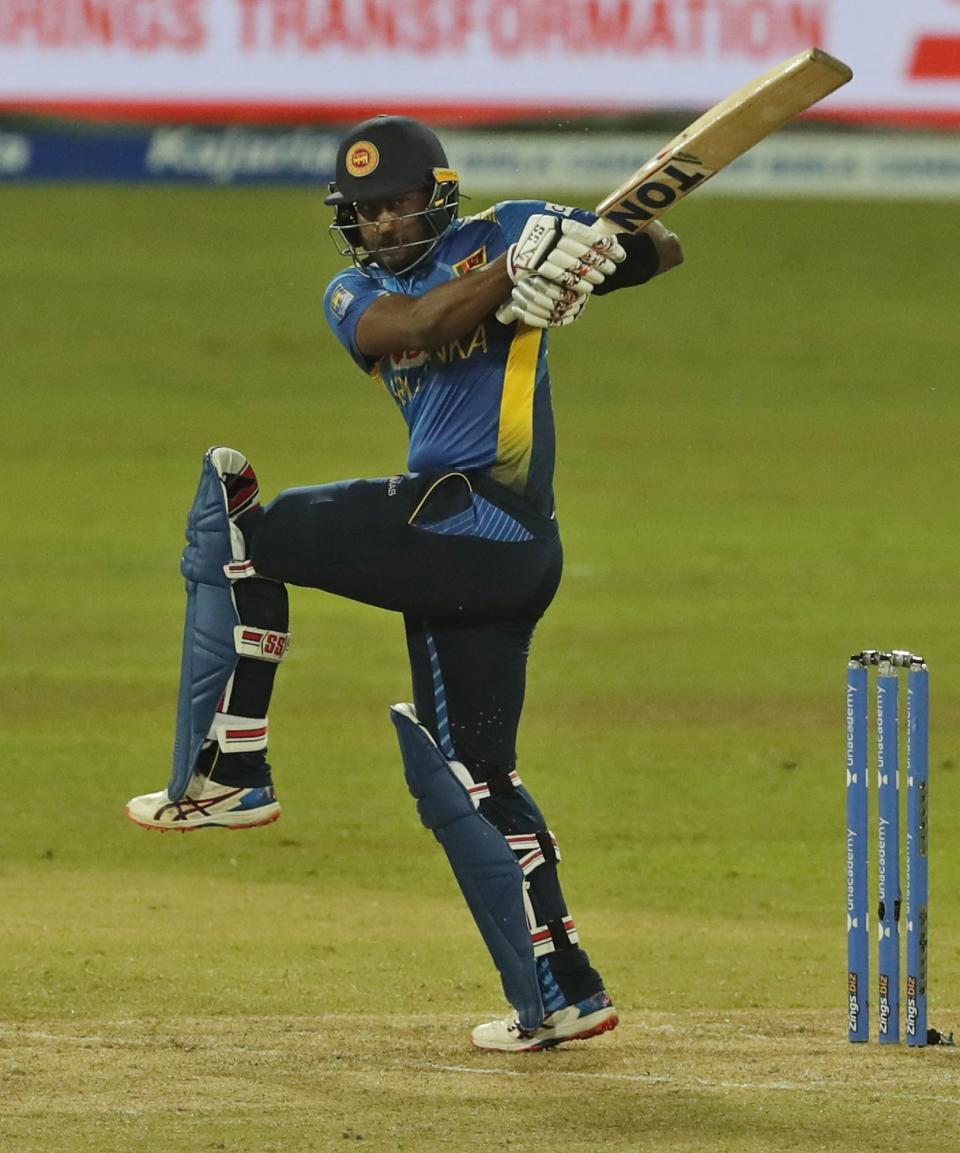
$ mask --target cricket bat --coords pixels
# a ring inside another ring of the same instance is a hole
[[[639,233],[679,200],[685,197],[766,137],[852,79],[852,70],[843,62],[814,46],[775,66],[725,98],[692,123],[599,204],[595,210],[610,233]]]

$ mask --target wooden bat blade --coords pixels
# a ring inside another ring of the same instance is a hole
[[[638,232],[676,202],[770,134],[850,80],[853,72],[846,64],[818,48],[811,48],[768,70],[705,112],[598,205],[596,211],[612,231]]]

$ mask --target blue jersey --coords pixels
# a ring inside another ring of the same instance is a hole
[[[505,326],[489,316],[471,332],[430,353],[411,348],[373,361],[357,349],[355,328],[372,302],[389,293],[416,296],[493,261],[517,240],[529,215],[542,212],[570,216],[591,224],[596,218],[592,213],[537,201],[510,201],[497,204],[478,215],[455,221],[425,262],[407,273],[375,279],[353,267],[340,273],[329,283],[324,296],[324,311],[333,332],[361,368],[381,381],[392,395],[409,428],[408,469],[419,473],[482,470],[547,513],[552,511],[555,438],[547,359],[547,331],[516,323]]]

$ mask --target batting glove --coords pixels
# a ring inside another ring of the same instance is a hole
[[[528,218],[517,242],[509,247],[507,253],[507,273],[516,285],[534,275],[582,293],[589,292],[604,281],[627,256],[615,236],[607,235],[598,225],[587,225],[573,219],[545,214],[535,214]]]
[[[519,320],[532,327],[543,328],[564,327],[570,325],[581,316],[590,297],[589,292],[564,287],[536,275],[527,278],[514,287],[508,307],[509,316],[505,319],[505,323]]]

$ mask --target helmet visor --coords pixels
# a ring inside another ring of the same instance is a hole
[[[333,202],[337,212],[329,230],[340,255],[349,256],[360,269],[375,277],[410,271],[428,256],[456,217],[459,204],[458,174],[452,170],[436,168],[433,187],[425,190],[425,198],[416,197],[408,190],[398,194],[371,197],[367,188],[363,200],[352,202],[334,200],[336,194],[326,199]],[[383,212],[384,207],[391,207],[394,201],[399,211]],[[410,201],[413,206],[408,208],[403,201]]]

